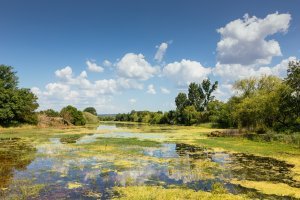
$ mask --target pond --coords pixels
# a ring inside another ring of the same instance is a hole
[[[293,179],[293,174],[291,170],[294,166],[285,162],[268,157],[262,157],[240,153],[231,153],[224,151],[217,151],[199,146],[183,143],[168,142],[166,134],[156,132],[130,132],[130,126],[127,132],[113,124],[99,126],[98,130],[107,130],[107,132],[84,135],[76,138],[75,142],[65,143],[58,137],[50,137],[47,143],[36,144],[21,138],[0,139],[0,173],[1,177],[0,188],[0,199],[16,199],[20,197],[31,199],[110,199],[119,195],[112,190],[116,186],[120,187],[148,185],[161,186],[165,188],[176,187],[189,188],[195,190],[212,191],[215,184],[219,184],[231,194],[246,194],[249,198],[274,199],[296,199],[292,196],[280,196],[272,194],[266,194],[259,191],[236,184],[233,180],[262,181],[268,181],[274,183],[282,183],[295,188],[300,188],[300,182]]]

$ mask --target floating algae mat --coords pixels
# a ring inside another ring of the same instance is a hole
[[[138,132],[136,127],[132,125],[124,132],[124,123],[120,128],[113,124],[106,124],[97,128],[108,132],[73,136],[53,134],[47,142],[35,143],[28,139],[16,138],[8,138],[0,139],[0,199],[110,199],[125,198],[127,188],[131,195],[144,195],[140,193],[144,189],[156,191],[171,198],[173,194],[178,194],[178,198],[203,198],[248,199],[295,199],[300,198],[300,182],[294,179],[293,165],[283,161],[268,157],[264,157],[241,153],[232,153],[224,151],[214,151],[201,146],[193,145],[182,142],[175,143],[167,140],[171,131],[164,129],[153,132]],[[136,129],[130,133],[130,128]],[[271,187],[274,187],[276,191],[272,191]]]

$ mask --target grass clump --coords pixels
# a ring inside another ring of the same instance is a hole
[[[237,180],[233,180],[232,183],[240,185],[247,188],[253,188],[265,194],[271,194],[281,196],[287,196],[296,198],[300,198],[300,188],[295,188],[283,183],[275,183],[264,181],[256,181],[240,180],[242,181]]]
[[[170,189],[166,189],[162,187],[156,186],[130,186],[128,187],[115,187],[114,190],[119,196],[118,196],[113,199],[130,200],[170,200],[168,199],[177,200],[184,200],[188,199],[203,200],[220,200],[218,199],[227,200],[237,200],[248,199],[244,196],[240,196],[231,194],[226,194],[212,193],[201,191],[195,191],[190,189],[174,188]]]
[[[159,142],[150,140],[140,140],[136,138],[109,138],[99,137],[97,143],[104,145],[108,145],[125,146],[134,146],[151,147],[157,147],[161,145]]]
[[[84,135],[65,135],[60,138],[60,142],[65,144],[68,143],[77,143],[75,142],[83,136]]]

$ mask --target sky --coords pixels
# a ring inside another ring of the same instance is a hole
[[[174,100],[179,92],[186,92],[190,82],[200,83],[204,78],[219,82],[219,86],[214,95],[220,100],[225,101],[235,93],[232,87],[234,81],[252,76],[273,75],[285,78],[288,61],[300,58],[300,1],[296,0],[229,0],[225,1],[177,0],[79,0],[75,1],[71,0],[0,0],[0,64],[13,66],[19,78],[19,86],[29,88],[38,96],[39,110],[51,108],[57,110],[69,104],[81,109],[91,106],[95,107],[100,114],[127,112],[134,110],[168,111],[175,108]]]

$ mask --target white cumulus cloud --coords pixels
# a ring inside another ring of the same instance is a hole
[[[254,16],[250,18],[248,14],[246,14],[243,19],[238,19],[233,21],[224,26],[216,31],[221,34],[221,39],[217,45],[217,57],[219,62],[223,64],[239,64],[243,65],[260,64],[269,64],[274,56],[282,56],[281,51],[279,43],[277,41],[270,39],[268,41],[267,37],[279,32],[287,32],[291,18],[291,14],[280,14],[276,12],[268,15],[263,19],[258,18]]]
[[[104,70],[104,68],[99,65],[98,66],[95,62],[87,60],[86,63],[87,67],[88,65],[88,70],[94,72],[103,72]]]
[[[147,80],[152,77],[157,73],[160,71],[157,67],[150,66],[152,65],[146,61],[144,56],[142,54],[126,53],[123,58],[116,64],[119,76],[123,77],[128,78],[143,80]]]
[[[289,62],[298,59],[295,57],[290,57],[288,58],[283,60],[278,64],[274,66],[256,66],[252,65],[246,66],[248,65],[234,64],[223,64],[217,63],[215,68],[213,70],[213,74],[220,77],[225,81],[233,81],[253,76],[269,75],[273,75],[278,76],[282,78],[286,76],[288,65]]]
[[[167,64],[163,69],[163,74],[170,79],[174,81],[179,85],[186,85],[192,82],[200,82],[205,78],[211,73],[211,68],[209,68],[202,66],[200,62],[183,59],[179,62],[175,62]]]

